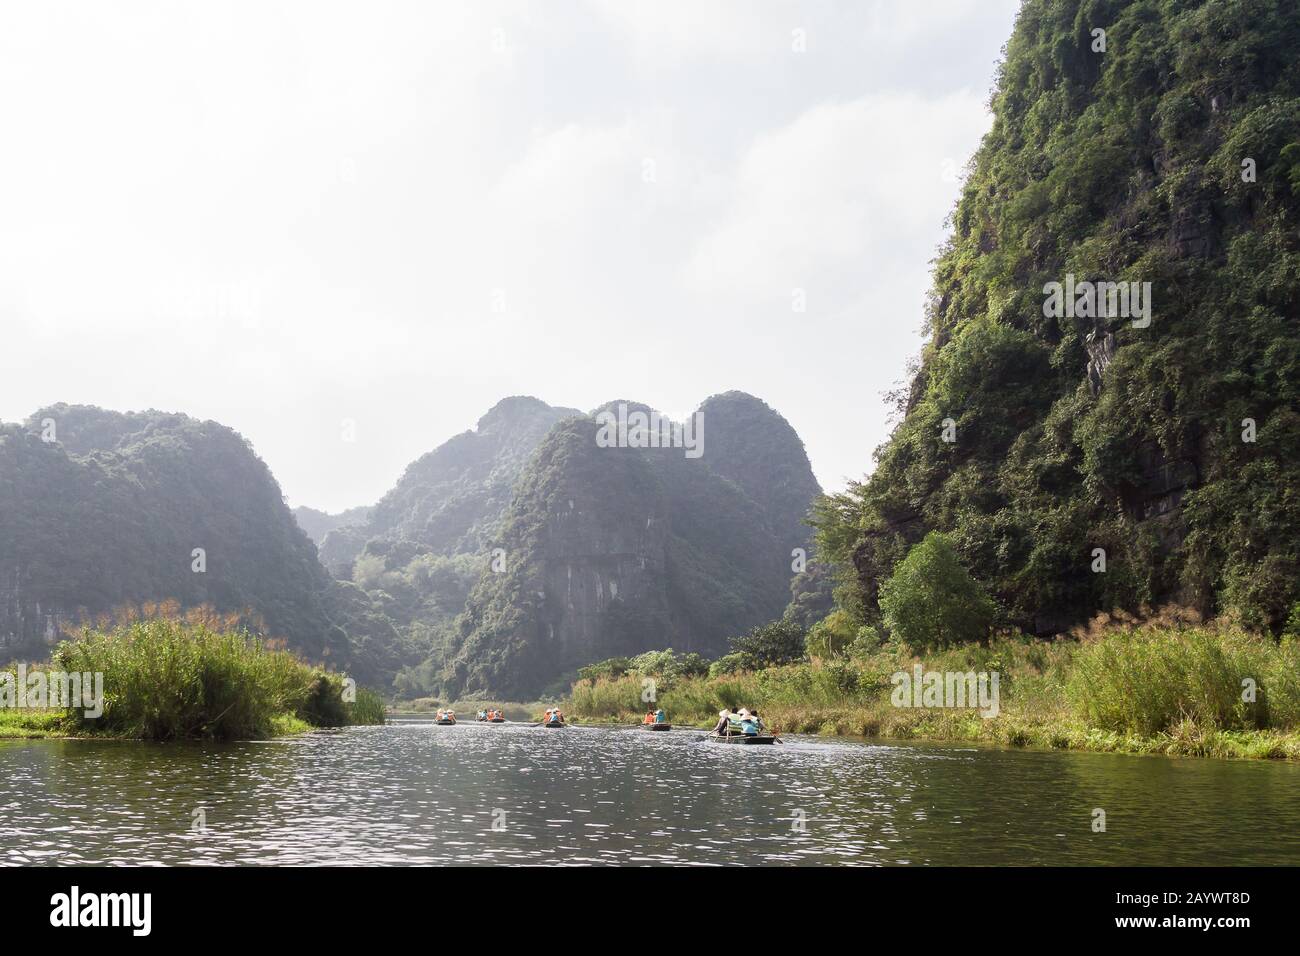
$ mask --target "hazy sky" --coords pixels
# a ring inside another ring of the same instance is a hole
[[[957,175],[989,124],[987,94],[1018,0],[860,0],[850,3],[595,0],[511,2],[7,2],[0,10],[0,417],[12,422],[53,401],[180,411],[228,424],[253,442],[292,502],[333,510],[376,501],[410,461],[472,424],[501,397],[520,393],[587,410],[615,397],[639,400],[680,418],[718,391],[742,388],[768,401],[799,430],[822,485],[835,489],[866,472],[888,426],[882,392],[895,384],[918,349],[929,268],[958,189]]]

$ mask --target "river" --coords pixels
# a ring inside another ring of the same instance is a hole
[[[699,733],[575,727],[552,731],[523,724],[436,726],[426,719],[400,718],[383,727],[361,727],[266,742],[164,745],[105,741],[0,741],[0,864],[365,864],[510,863],[974,865],[978,864],[1163,865],[1300,864],[1300,766],[1275,762],[1227,761],[1001,749],[989,747],[799,738],[771,747],[728,747],[704,742]],[[1105,832],[1093,831],[1096,809],[1105,811]]]

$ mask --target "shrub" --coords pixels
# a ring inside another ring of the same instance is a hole
[[[744,655],[740,653],[730,653],[716,660],[708,667],[708,678],[714,678],[735,674],[744,670]]]
[[[731,639],[732,652],[741,655],[744,670],[757,670],[761,668],[797,662],[804,659],[806,648],[806,636],[797,623],[785,619],[754,627],[748,634]]]
[[[911,549],[881,588],[880,599],[884,623],[891,633],[915,651],[939,649],[950,645],[987,640],[996,608],[983,588],[963,567],[948,537],[938,532],[932,532]]]
[[[349,722],[342,696],[342,677],[307,665],[285,652],[268,648],[243,630],[221,630],[200,620],[165,618],[138,621],[111,631],[84,630],[77,639],[61,643],[53,655],[53,669],[104,674],[104,714],[88,719],[80,708],[67,712],[71,730],[159,740],[197,738],[242,739],[272,736],[289,716],[316,726],[338,726]]]

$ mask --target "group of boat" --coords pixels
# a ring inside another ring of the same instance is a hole
[[[768,745],[778,742],[778,736],[768,733],[757,713],[743,708],[733,712],[725,707],[719,714],[719,722],[706,738],[711,742],[739,745]],[[663,708],[646,713],[641,725],[642,729],[649,731],[671,731],[673,727]],[[568,726],[560,708],[548,708],[540,724],[544,728],[558,729]],[[476,722],[505,723],[506,719],[502,711],[497,709],[484,709],[478,711],[475,717]],[[449,708],[436,711],[435,723],[439,725],[456,725],[457,718],[454,710]]]

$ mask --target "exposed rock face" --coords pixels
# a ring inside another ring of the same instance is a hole
[[[571,676],[578,667],[596,660],[666,647],[715,655],[725,651],[727,638],[780,615],[789,597],[791,547],[807,545],[808,529],[793,530],[819,491],[798,438],[780,416],[751,396],[732,393],[704,403],[704,455],[688,459],[681,448],[600,447],[597,422],[592,417],[562,422],[545,440],[518,485],[497,542],[504,555],[504,568],[483,573],[461,620],[461,636],[445,665],[445,693],[495,693],[524,698]],[[759,500],[723,472],[740,475],[750,468],[746,481]],[[765,485],[760,465],[784,478]]]
[[[1114,333],[1103,324],[1086,334],[1085,345],[1088,356],[1087,377],[1090,390],[1095,397],[1100,393],[1104,374],[1114,357],[1116,349],[1116,341]]]

